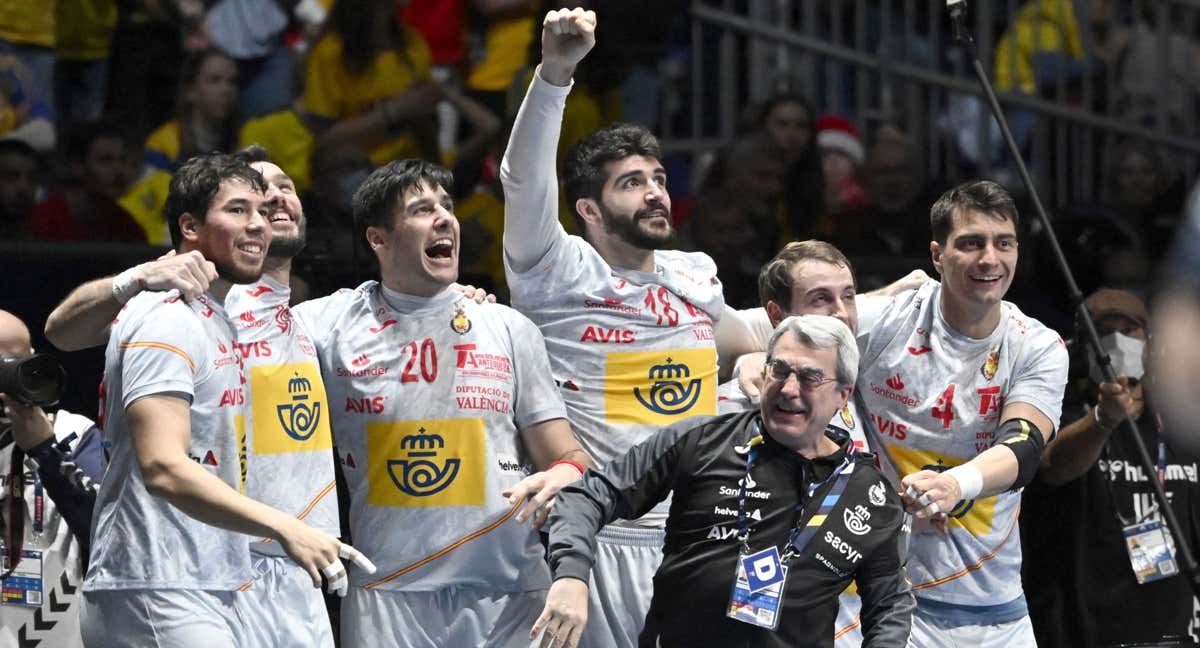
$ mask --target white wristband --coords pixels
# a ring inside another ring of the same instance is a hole
[[[952,477],[958,482],[961,493],[961,499],[966,500],[976,499],[983,489],[983,478],[981,472],[976,467],[968,463],[951,468],[944,473]]]
[[[143,286],[140,276],[140,266],[135,266],[124,271],[119,274],[113,279],[112,288],[112,296],[119,304],[124,304],[143,290]]]

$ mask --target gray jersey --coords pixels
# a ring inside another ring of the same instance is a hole
[[[512,519],[515,509],[500,493],[527,476],[526,462],[519,430],[539,422],[566,416],[551,377],[541,336],[531,323],[510,308],[494,304],[477,304],[450,289],[428,299],[388,293],[375,281],[297,306],[294,311],[313,333],[330,401],[337,445],[350,493],[350,522],[355,545],[376,563],[380,571],[371,577],[351,567],[351,583],[362,587],[412,591],[432,591],[454,586],[472,586],[500,593],[546,588],[550,580],[536,532]]]
[[[187,452],[194,461],[233,488],[241,490],[244,465],[236,422],[246,402],[240,355],[234,345],[235,333],[222,307],[205,294],[187,303],[176,293],[142,293],[130,301],[117,317],[106,351],[102,409],[104,413],[103,445],[108,463],[95,506],[90,567],[83,586],[85,591],[144,588],[149,589],[235,590],[249,581],[251,574],[247,536],[202,523],[160,498],[149,495],[134,453],[126,409],[143,396],[168,395],[190,401],[190,435]]]
[[[258,283],[231,288],[225,306],[237,331],[238,340],[235,345],[245,362],[248,392],[245,424],[248,464],[245,479],[247,496],[304,520],[309,525],[335,536],[340,535],[330,427],[330,406],[319,369],[315,346],[301,323],[293,319],[289,306],[290,288],[265,276]],[[277,542],[254,542],[253,550],[282,556],[283,550]]]
[[[1005,404],[1017,402],[1028,403],[1058,425],[1068,366],[1067,351],[1059,336],[1006,301],[1002,303],[1000,322],[986,339],[972,339],[953,330],[943,319],[940,306],[941,284],[931,280],[918,289],[897,295],[865,335],[860,329],[861,367],[857,385],[885,443],[902,476],[924,469],[940,471],[966,462],[992,446]],[[1021,492],[1007,491],[996,496],[961,502],[950,513],[948,536],[932,530],[912,534],[908,568],[916,596],[951,606],[999,606],[1016,601],[1023,610],[1020,570],[1021,552],[1017,521]],[[1012,606],[997,613],[1007,616],[1014,614]]]

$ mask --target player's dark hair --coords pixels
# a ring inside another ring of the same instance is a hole
[[[449,192],[453,187],[453,175],[448,169],[434,163],[419,159],[395,160],[373,171],[362,183],[353,196],[353,207],[356,230],[361,233],[368,227],[391,229],[397,208],[403,204],[403,197],[410,191],[423,185],[432,188],[441,187]]]
[[[255,143],[238,150],[234,155],[243,160],[248,164],[261,163],[272,163],[270,155],[266,148],[259,144]]]
[[[179,222],[179,217],[188,212],[200,222],[204,222],[212,202],[220,190],[221,184],[231,180],[243,181],[259,192],[266,195],[267,185],[261,174],[240,157],[222,153],[210,153],[189,158],[175,173],[171,179],[163,213],[168,225],[173,246],[178,249],[183,239]]]
[[[945,245],[953,225],[953,216],[956,211],[975,211],[1002,220],[1012,220],[1015,230],[1019,225],[1019,216],[1011,195],[1000,185],[994,182],[985,180],[972,180],[959,185],[945,192],[932,206],[930,217],[932,239],[941,245]]]

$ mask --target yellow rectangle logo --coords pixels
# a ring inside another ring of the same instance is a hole
[[[329,420],[328,402],[319,370],[314,362],[250,367],[250,381],[253,418],[251,428],[253,453],[259,455],[301,452],[330,449],[332,444]]]
[[[366,425],[368,497],[368,503],[377,506],[421,507],[448,506],[480,506],[486,503],[487,445],[483,419],[442,419],[423,421],[370,422]]]
[[[669,424],[690,416],[716,414],[716,389],[717,373],[716,352],[711,349],[689,349],[646,352],[608,352],[606,359],[605,400],[606,416],[609,422],[619,424]]]
[[[992,529],[996,496],[978,499],[961,501],[949,513],[949,527],[957,526],[965,529],[974,536],[979,537],[988,534]],[[888,452],[895,461],[901,477],[923,470],[942,472],[955,466],[966,463],[967,459],[939,455],[935,453],[910,449],[895,445],[888,445]]]

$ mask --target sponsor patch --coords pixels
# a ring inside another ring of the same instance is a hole
[[[329,406],[320,372],[314,363],[290,364],[252,367],[250,371],[253,453],[263,455],[331,449],[332,441],[329,422]]]
[[[605,410],[608,422],[619,424],[668,424],[684,417],[716,414],[716,353],[711,349],[691,349],[647,352],[611,352],[606,354]]]
[[[368,423],[366,427],[367,455],[368,503],[377,506],[418,507],[449,506],[480,506],[486,503],[487,446],[483,419],[472,418]]]

